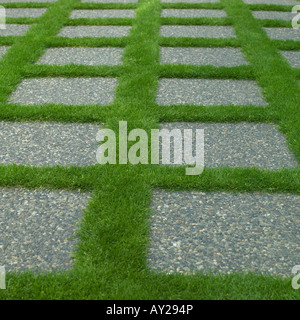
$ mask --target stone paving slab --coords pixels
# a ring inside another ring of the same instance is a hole
[[[25,18],[29,17],[34,18],[42,16],[47,10],[48,9],[30,8],[21,8],[23,9],[15,8],[7,8],[6,11],[6,17],[9,18]]]
[[[87,3],[85,2],[92,3],[136,3],[139,1],[137,0],[83,0],[80,2]]]
[[[215,3],[220,2],[220,0],[161,0],[162,3]]]
[[[204,129],[204,166],[208,168],[225,167],[223,166],[233,167],[256,167],[260,169],[273,170],[277,170],[281,168],[298,168],[298,163],[295,157],[288,148],[287,140],[279,130],[277,126],[272,124],[258,123],[195,123],[175,122],[173,123],[162,123],[160,128],[169,130],[180,129],[183,138],[183,129],[191,129],[193,133],[193,149],[195,152],[196,146],[200,152],[201,145],[199,140],[197,144],[196,137],[196,129]],[[171,164],[174,165],[174,147],[171,143]],[[184,161],[184,156],[182,156],[182,164],[195,164],[191,162]]]
[[[288,61],[293,68],[300,68],[300,51],[281,51],[281,53]]]
[[[134,18],[135,16],[135,10],[121,9],[111,9],[97,10],[93,9],[95,10],[74,10],[71,14],[70,18],[72,19],[87,18],[91,19],[102,18]]]
[[[97,148],[96,135],[101,126],[94,124],[82,124],[78,123],[66,124],[47,122],[21,122],[23,123],[0,122],[0,165],[6,165],[11,164],[37,166],[73,166],[82,167],[96,164],[96,154]]]
[[[122,58],[124,50],[123,48],[75,48],[67,47],[65,48],[53,48],[47,49],[45,53],[38,62],[37,64],[60,65],[64,65],[74,63],[74,64],[83,65],[95,66],[96,65],[122,65]]]
[[[201,38],[230,38],[235,37],[234,29],[230,26],[196,26],[176,25],[162,26],[160,30],[160,35],[164,37],[180,37]]]
[[[44,3],[51,2],[55,2],[58,0],[0,0],[0,3],[25,3],[29,2]]]
[[[104,105],[112,103],[114,96],[114,91],[117,85],[117,79],[111,78],[66,78],[58,77],[56,78],[41,78],[25,79],[10,97],[8,102],[26,105],[40,105],[50,103],[72,105],[82,105],[95,104]]]
[[[42,271],[49,271],[70,269],[73,265],[71,254],[76,250],[76,246],[78,242],[76,235],[82,218],[90,197],[90,193],[80,193],[72,191],[31,190],[10,188],[8,189],[0,188],[0,257],[1,265],[4,265],[7,271],[23,271],[27,270]]]
[[[257,19],[261,19],[276,20],[280,20],[293,21],[291,20],[295,17],[295,13],[289,12],[271,11],[252,11],[253,16]]]
[[[0,58],[8,51],[10,47],[6,46],[1,46],[0,49]]]
[[[250,4],[262,4],[279,5],[295,5],[299,4],[299,2],[292,0],[243,0],[245,3]]]
[[[64,27],[59,33],[58,36],[72,38],[76,38],[76,37],[80,38],[85,37],[123,37],[128,36],[131,28],[130,26],[66,26],[68,27]]]
[[[243,58],[243,55],[240,49],[232,48],[196,48],[164,47],[160,47],[161,59],[161,64],[179,64],[202,65],[206,65],[223,66],[230,67],[247,64],[249,63]]]
[[[299,228],[300,224],[300,196],[291,194],[238,193],[216,192],[211,193],[194,191],[178,192],[170,192],[162,190],[154,190],[152,202],[151,240],[148,258],[150,269],[168,273],[176,272],[187,273],[200,272],[205,274],[209,272],[218,273],[251,272],[291,277],[291,269],[299,263],[300,250],[299,246],[300,238]]]
[[[261,90],[254,81],[238,80],[192,79],[187,79],[172,78],[168,79],[160,79],[157,97],[157,103],[160,105],[188,105],[186,104],[211,106],[212,105],[251,105],[264,106],[268,104],[262,98]]]
[[[277,28],[273,27],[275,28],[264,28],[267,34],[270,39],[279,40],[287,40],[300,41],[300,31],[299,29],[287,28]]]
[[[7,36],[21,36],[25,34],[27,32],[31,25],[17,24],[6,24],[6,29],[0,29],[0,37]]]
[[[164,17],[168,17],[197,18],[205,17],[214,18],[226,17],[227,16],[225,11],[223,10],[200,9],[199,9],[163,9],[162,12],[161,16]]]

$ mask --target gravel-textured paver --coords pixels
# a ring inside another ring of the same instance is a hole
[[[241,50],[236,48],[192,48],[188,47],[186,48],[176,47],[160,47],[161,59],[161,64],[181,64],[202,65],[206,65],[223,66],[230,67],[239,65],[248,64],[248,63],[243,57]]]
[[[261,90],[254,81],[238,80],[222,80],[200,79],[187,79],[172,78],[168,79],[160,79],[159,84],[157,98],[157,103],[160,105],[186,105],[186,104],[211,106],[212,105],[251,105],[264,106],[267,104],[262,97]]]
[[[256,167],[262,169],[273,170],[277,170],[283,167],[288,168],[298,168],[298,163],[294,155],[289,151],[286,139],[278,129],[276,125],[261,123],[186,123],[182,122],[178,123],[162,123],[160,128],[171,130],[176,129],[180,129],[183,138],[183,129],[191,129],[193,133],[193,149],[195,153],[196,146],[200,152],[201,145],[196,140],[195,135],[197,129],[204,129],[204,166],[209,168],[226,166],[231,167]],[[174,147],[171,143],[171,164],[174,164]],[[184,154],[182,164],[194,164],[191,162],[184,161]]]
[[[300,51],[281,51],[281,54],[286,58],[293,68],[300,68]]]
[[[91,18],[89,19],[98,18],[134,18],[135,16],[135,10],[131,10],[123,9],[125,10],[117,9],[111,9],[97,10],[93,9],[95,10],[75,10],[72,12],[70,17],[73,19],[86,18]]]
[[[8,189],[0,188],[0,260],[2,265],[5,265],[7,271],[23,271],[27,270],[44,271],[63,270],[71,268],[73,266],[71,254],[76,248],[78,241],[76,234],[87,204],[90,197],[90,193],[81,193],[70,191],[29,190],[10,188]]]
[[[250,271],[257,273],[285,276],[291,276],[291,270],[293,266],[299,264],[300,249],[299,245],[300,239],[300,196],[289,194],[239,193],[232,193],[218,192],[209,193],[193,191],[187,192],[170,192],[156,189],[153,193],[152,208],[153,212],[151,224],[151,240],[148,258],[149,265],[151,269],[168,273],[175,272],[189,273],[198,272],[205,273],[210,272],[219,273],[245,272]]]
[[[47,10],[48,9],[30,8],[21,8],[23,9],[15,8],[6,8],[6,17],[9,18],[29,17],[34,18],[39,17],[44,14]]]
[[[74,48],[68,47],[66,48],[55,48],[47,49],[45,53],[38,62],[38,64],[60,65],[64,65],[72,63],[76,64],[87,65],[91,66],[94,65],[122,65],[122,57],[124,50],[123,48]]]
[[[10,47],[6,46],[1,46],[0,49],[0,58],[8,51]]]
[[[299,29],[287,28],[277,28],[273,27],[275,28],[264,28],[264,29],[269,37],[270,39],[281,40],[287,40],[300,41],[300,33]]]
[[[55,2],[58,0],[0,0],[0,3],[24,3],[29,2],[44,3],[51,2]]]
[[[38,166],[54,166],[56,165],[69,167],[70,166],[87,166],[96,164],[96,153],[98,145],[96,141],[96,135],[101,126],[94,124],[82,124],[78,123],[66,124],[43,122],[24,122],[20,123],[4,122],[0,122],[0,165],[12,164]]]
[[[136,3],[139,1],[137,0],[82,0],[83,3],[87,2],[90,3]]]
[[[162,26],[160,30],[160,35],[164,37],[180,37],[201,38],[230,38],[235,37],[234,29],[230,26],[196,26],[176,25]]]
[[[250,4],[259,4],[282,5],[295,5],[299,4],[299,2],[292,0],[243,0],[245,3]]]
[[[215,3],[220,2],[220,0],[161,0],[162,3]]]
[[[26,105],[38,105],[50,103],[72,105],[78,105],[97,104],[104,105],[112,103],[114,96],[114,91],[117,84],[117,79],[111,78],[62,78],[59,77],[55,78],[39,78],[25,79],[18,87],[9,98],[9,102]]]
[[[292,21],[295,15],[295,13],[289,12],[271,11],[252,11],[253,16],[257,19],[277,20],[283,20]]]
[[[85,37],[123,37],[128,36],[131,28],[130,26],[66,26],[59,32],[58,36],[72,38],[76,38],[76,37],[80,38]]]
[[[27,32],[30,27],[30,25],[14,24],[6,24],[6,29],[0,29],[0,37],[7,36],[21,36],[25,34]]]
[[[172,17],[193,18],[198,18],[203,17],[216,18],[225,17],[227,16],[225,11],[224,10],[220,10],[200,9],[163,9],[162,12],[161,16],[164,17]]]

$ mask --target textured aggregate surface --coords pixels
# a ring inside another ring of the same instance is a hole
[[[44,3],[51,2],[55,2],[58,0],[0,0],[0,3],[25,3],[29,2]]]
[[[7,8],[6,11],[6,17],[8,18],[15,17],[13,18],[25,17],[29,17],[34,18],[39,17],[44,14],[47,10],[47,9],[40,8],[42,9],[36,8],[21,8],[23,9],[17,8]]]
[[[0,122],[0,165],[12,164],[38,166],[83,166],[94,165],[97,163],[96,158],[97,145],[96,136],[100,126],[96,124],[83,124],[77,123],[67,124],[63,124],[47,122],[21,122],[17,123],[11,122]]]
[[[73,19],[86,18],[91,18],[89,19],[98,18],[134,18],[135,16],[135,10],[125,10],[111,9],[99,10],[93,9],[95,10],[75,10],[72,12],[70,17]]]
[[[292,0],[243,0],[245,3],[250,4],[268,4],[273,5],[271,4],[278,5],[295,5],[299,4],[299,2]]]
[[[95,37],[124,37],[129,35],[130,30],[131,26],[66,26],[59,32],[58,36],[70,38]]]
[[[0,29],[0,37],[7,36],[21,36],[25,34],[28,30],[30,27],[30,25],[16,24],[6,24],[6,29]]]
[[[281,51],[281,53],[289,62],[293,68],[300,68],[300,51]]]
[[[161,16],[164,17],[176,17],[193,18],[208,17],[213,18],[226,17],[226,13],[224,10],[220,10],[200,9],[163,9],[162,12]]]
[[[214,192],[208,193],[194,191],[178,192],[171,192],[160,190],[154,190],[152,202],[151,239],[148,258],[150,269],[170,273],[174,272],[191,273],[197,271],[218,273],[245,272],[250,271],[258,273],[286,276],[291,276],[291,270],[293,266],[299,263],[300,249],[299,245],[300,239],[300,196],[289,194],[237,193]]]
[[[220,0],[161,0],[162,3],[215,3],[220,2]]]
[[[270,11],[252,11],[254,17],[258,19],[278,20],[282,20],[293,21],[291,20],[295,17],[295,13],[289,12]]]
[[[196,130],[204,129],[204,166],[209,168],[216,167],[257,167],[261,169],[273,170],[277,170],[283,167],[288,168],[297,168],[298,164],[296,158],[289,150],[287,142],[285,138],[275,125],[271,124],[259,123],[196,123],[175,122],[171,123],[162,123],[161,128],[170,130],[177,129],[181,129],[181,136],[184,137],[184,129],[191,129],[193,133],[193,150],[194,154],[197,147],[200,152],[201,145],[196,139]],[[171,143],[171,159],[174,159],[174,148]],[[194,164],[184,161],[184,151],[182,164]]]
[[[264,106],[267,104],[263,99],[260,88],[256,84],[254,81],[237,80],[222,80],[200,79],[180,79],[175,78],[171,79],[160,79],[157,96],[157,103],[160,105],[186,105],[186,104],[211,106],[212,105],[251,105]]]
[[[0,58],[8,51],[10,47],[6,46],[1,46],[0,49]]]
[[[235,37],[234,29],[230,26],[196,26],[176,25],[162,26],[160,30],[160,35],[164,37],[177,37],[204,38],[230,38]]]
[[[283,40],[287,40],[300,41],[300,34],[299,29],[287,28],[264,28],[264,29],[267,33],[270,39]]]
[[[80,105],[95,104],[104,105],[112,103],[114,96],[114,91],[117,84],[117,79],[111,78],[62,78],[58,77],[56,78],[39,78],[25,79],[12,94],[9,99],[9,103],[13,103],[27,105],[40,105],[50,103],[72,105]]]
[[[64,65],[72,63],[76,64],[87,65],[91,66],[94,65],[122,65],[122,57],[124,50],[123,48],[74,48],[68,47],[66,48],[53,48],[47,49],[45,53],[38,62],[38,64],[60,65]]]
[[[191,48],[169,47],[161,47],[161,64],[182,64],[201,65],[205,65],[224,66],[229,67],[241,65],[249,63],[243,58],[243,55],[240,49],[232,48]]]
[[[90,193],[80,193],[72,191],[52,191],[42,190],[6,189],[0,188],[0,257],[1,265],[5,265],[7,271],[23,271],[27,270],[44,271],[64,270],[73,267],[71,254],[75,250],[77,242],[76,232],[90,197]]]
[[[137,0],[83,0],[80,2],[86,3],[84,2],[93,3],[136,3],[139,1]]]

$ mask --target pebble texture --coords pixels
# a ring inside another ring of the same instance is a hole
[[[71,19],[88,18],[92,19],[95,18],[134,18],[135,16],[135,10],[128,10],[107,9],[103,10],[74,10],[71,14]]]
[[[76,234],[79,224],[91,194],[66,191],[30,190],[18,189],[6,189],[0,188],[0,195],[1,199],[0,206],[0,257],[1,265],[5,265],[7,271],[23,271],[27,270],[42,271],[49,271],[70,269],[73,265],[71,255],[77,244]]]
[[[21,36],[25,34],[27,32],[30,27],[30,25],[14,24],[6,24],[6,29],[0,29],[0,37],[7,36]]]
[[[168,17],[197,18],[205,17],[214,18],[226,17],[226,12],[223,10],[219,10],[199,9],[164,9],[163,8],[161,17]]]
[[[27,8],[18,9],[12,8],[14,9],[7,8],[6,11],[6,17],[10,18],[29,17],[34,18],[42,16],[47,10],[48,9],[37,9],[31,8],[27,9]]]
[[[242,53],[240,49],[232,48],[191,48],[169,47],[163,47],[160,49],[161,57],[161,64],[179,64],[202,65],[207,65],[222,66],[231,67],[245,64],[249,64],[243,57]]]
[[[114,96],[114,91],[117,84],[117,79],[111,78],[58,78],[39,78],[25,79],[18,87],[9,98],[9,102],[12,103],[27,105],[40,105],[50,103],[70,105],[84,105],[93,104],[106,105],[112,103]]]
[[[249,105],[264,106],[267,104],[263,99],[260,88],[256,84],[254,81],[237,80],[222,80],[200,79],[179,79],[175,78],[173,79],[160,79],[159,84],[157,98],[157,104],[162,105],[185,105],[189,104],[194,105],[203,105],[207,106],[218,105]]]
[[[176,25],[170,26],[162,26],[160,30],[160,35],[164,37],[180,37],[199,38],[203,37],[204,38],[230,38],[235,37],[234,29],[229,26],[196,26]]]
[[[300,68],[300,51],[281,51],[281,54],[286,58],[293,68]]]
[[[74,63],[74,64],[83,65],[95,66],[96,65],[122,65],[122,57],[124,50],[123,48],[73,48],[69,47],[67,48],[55,48],[47,49],[45,53],[42,57],[38,62],[38,64],[59,65],[64,65]]]
[[[169,192],[156,189],[153,193],[152,207],[153,213],[151,224],[151,241],[148,259],[150,269],[169,273],[176,272],[186,273],[201,272],[226,273],[251,271],[257,273],[285,276],[291,276],[291,270],[294,265],[299,264],[300,249],[299,245],[300,239],[300,196],[289,194],[235,193],[207,193],[194,191],[186,192]]]
[[[264,29],[269,37],[270,39],[281,40],[287,40],[300,41],[300,33],[298,29],[288,28],[264,28]]]
[[[295,17],[295,13],[289,12],[271,11],[252,11],[253,16],[257,19],[261,19],[276,20],[282,20],[293,21],[291,20]]]
[[[182,122],[178,123],[162,123],[160,127],[169,130],[176,129],[180,129],[183,137],[183,129],[193,129],[193,150],[195,153],[196,145],[201,151],[196,143],[195,135],[196,129],[204,129],[204,166],[209,168],[229,166],[230,167],[256,167],[260,169],[277,170],[283,167],[288,168],[298,168],[298,163],[294,155],[289,151],[286,139],[278,129],[276,125],[261,123],[186,123]],[[171,143],[171,159],[174,159],[174,148]],[[182,164],[191,164],[183,161]]]
[[[101,126],[93,124],[83,124],[77,123],[67,124],[63,124],[47,122],[24,122],[18,123],[4,122],[0,122],[0,165],[12,164],[38,166],[54,166],[56,165],[69,167],[70,166],[87,166],[96,164],[96,153],[98,145],[96,141],[96,135]]]
[[[10,47],[5,46],[1,46],[0,49],[0,58],[8,51]]]
[[[262,4],[279,5],[295,5],[299,4],[299,2],[292,0],[243,0],[245,3],[250,4]]]
[[[58,36],[72,38],[76,38],[76,37],[80,38],[85,37],[123,37],[128,36],[131,28],[130,26],[66,26],[68,27],[64,27],[59,33]]]

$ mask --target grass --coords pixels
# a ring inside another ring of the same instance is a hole
[[[300,161],[300,112],[299,108],[300,92],[297,82],[299,72],[292,69],[279,53],[279,49],[295,50],[300,48],[300,42],[269,40],[262,28],[267,25],[278,26],[281,22],[259,21],[252,17],[250,8],[266,10],[267,6],[248,6],[240,0],[223,0],[215,4],[162,4],[157,0],[140,0],[138,4],[86,4],[76,0],[61,0],[50,4],[3,4],[7,7],[49,7],[48,11],[40,18],[34,20],[35,25],[22,37],[4,37],[0,39],[0,45],[13,45],[0,61],[0,121],[42,121],[103,123],[117,133],[119,121],[126,120],[129,128],[142,128],[148,131],[164,121],[246,122],[275,122],[287,138],[291,150]],[[291,288],[291,279],[248,273],[235,273],[228,275],[205,275],[160,274],[147,269],[147,249],[149,242],[149,220],[152,189],[246,192],[300,193],[300,169],[285,169],[274,171],[235,168],[205,169],[201,176],[185,176],[183,168],[171,168],[136,165],[94,166],[83,168],[44,167],[40,168],[8,165],[0,167],[0,187],[67,189],[93,192],[93,196],[80,227],[79,235],[80,241],[75,254],[75,266],[71,271],[51,273],[13,272],[7,274],[7,290],[0,290],[0,299],[291,299],[300,300],[300,292]],[[269,104],[266,108],[235,106],[171,106],[167,108],[156,106],[155,99],[159,77],[227,78],[236,79],[253,79],[259,83]],[[108,106],[68,106],[51,104],[40,106],[25,106],[8,104],[7,99],[24,77],[47,77],[48,76],[109,76],[118,77],[119,82],[114,102]],[[81,24],[123,24],[124,20],[110,19],[89,21],[85,19],[69,20],[69,14],[74,9],[97,9],[102,8],[137,8],[136,18],[124,22],[132,27],[129,37],[121,38],[98,38],[66,39],[55,36],[63,26]],[[159,66],[159,49],[161,45],[170,46],[240,47],[251,65],[231,68],[218,68],[210,66]],[[116,46],[125,48],[123,66],[112,67],[60,66],[38,66],[34,64],[47,48],[65,46]],[[159,30],[162,23],[173,24],[188,24],[192,23],[219,25],[225,23],[234,27],[237,37],[232,39],[170,39],[159,37]],[[191,8],[224,9],[229,16],[225,19],[162,19],[160,13],[162,8]],[[271,6],[273,10],[289,9],[281,6]],[[19,24],[25,19],[13,19]]]

